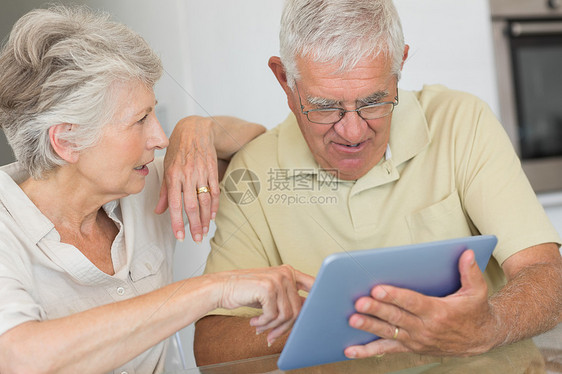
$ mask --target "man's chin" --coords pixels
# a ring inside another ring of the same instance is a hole
[[[368,171],[368,170],[359,169],[357,168],[353,169],[345,168],[338,168],[335,173],[338,179],[348,181],[353,181],[358,179],[365,175]]]

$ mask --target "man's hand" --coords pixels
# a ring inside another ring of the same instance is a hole
[[[350,326],[378,335],[380,339],[365,345],[348,347],[345,351],[346,356],[352,358],[360,358],[379,355],[392,352],[413,352],[432,355],[444,356],[448,355],[465,356],[486,352],[497,344],[496,321],[489,303],[487,287],[484,277],[474,259],[474,254],[470,249],[463,253],[459,261],[459,269],[461,277],[461,287],[456,293],[442,298],[426,296],[410,290],[384,285],[375,286],[371,292],[371,296],[358,299],[355,306],[358,313],[352,315],[349,320]]]
[[[185,237],[182,204],[185,209],[189,223],[191,235],[195,242],[200,242],[209,230],[210,220],[214,218],[218,209],[220,192],[217,165],[217,154],[215,148],[215,135],[212,128],[212,119],[195,116],[190,116],[179,121],[171,135],[164,162],[165,174],[160,193],[160,198],[155,211],[158,214],[164,213],[169,206],[173,232],[178,240],[182,241]],[[210,191],[197,194],[197,190],[202,187],[207,187]]]

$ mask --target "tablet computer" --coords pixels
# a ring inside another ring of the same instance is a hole
[[[497,242],[497,238],[492,235],[482,235],[418,244],[345,252],[330,255],[324,260],[311,290],[295,323],[277,363],[280,369],[287,370],[345,360],[344,349],[351,345],[364,344],[380,338],[375,335],[349,326],[348,319],[355,312],[354,303],[358,298],[368,295],[373,287],[378,284],[386,284],[410,289],[431,296],[445,296],[455,292],[460,288],[460,275],[458,269],[458,260],[465,249],[472,249],[480,269],[484,271]]]

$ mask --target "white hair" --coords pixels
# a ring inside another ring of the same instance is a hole
[[[117,82],[139,81],[152,88],[162,73],[161,61],[142,38],[124,25],[111,21],[109,14],[93,11],[85,7],[56,6],[51,8],[33,10],[18,20],[0,54],[0,122],[17,159],[33,178],[38,179],[65,163],[52,148],[48,133],[51,126],[63,123],[75,124],[76,131],[70,132],[71,137],[61,135],[77,152],[95,144],[101,137],[103,126],[111,120],[117,108],[112,99],[113,87]]]
[[[287,0],[282,14],[280,36],[280,54],[290,88],[294,88],[294,80],[300,77],[296,61],[298,57],[305,57],[321,63],[339,63],[340,67],[336,72],[349,72],[363,57],[375,57],[382,53],[390,57],[392,73],[399,78],[400,74],[405,44],[401,23],[397,12],[391,0]]]

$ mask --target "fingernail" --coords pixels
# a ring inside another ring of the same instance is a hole
[[[358,317],[354,319],[353,324],[355,328],[360,328],[364,323],[364,319],[360,317]]]
[[[194,239],[197,244],[200,244],[202,240],[202,236],[200,234],[196,234]]]
[[[203,230],[205,237],[208,233],[209,229],[208,227],[204,227]]]
[[[375,294],[375,295],[377,299],[383,299],[386,295],[387,294],[385,290],[382,288],[378,288]]]
[[[356,358],[357,354],[358,353],[354,350],[349,350],[347,353],[347,357],[350,358]]]
[[[177,231],[176,233],[176,237],[178,241],[183,242],[184,240],[184,233],[181,231]]]
[[[357,306],[358,306],[357,310],[360,312],[368,312],[369,308],[371,307],[371,303],[369,299],[367,300],[361,300],[361,302],[359,302]]]
[[[216,214],[217,213],[213,212],[211,218],[213,220],[215,220],[216,216]]]

